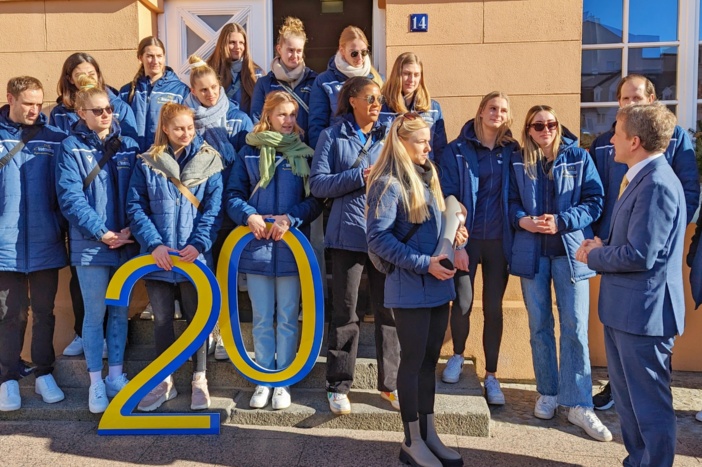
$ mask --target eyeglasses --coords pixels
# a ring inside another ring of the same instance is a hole
[[[404,124],[405,120],[412,121],[422,118],[418,113],[414,112],[408,112],[396,118],[398,119],[402,119],[400,124],[397,127],[397,132],[399,136],[399,133],[400,127]]]
[[[533,128],[535,131],[540,132],[547,128],[552,131],[553,130],[555,130],[558,126],[558,122],[554,121],[550,122],[546,122],[548,123],[540,122],[533,123],[529,125],[528,126],[528,127]]]
[[[369,55],[370,51],[369,49],[359,50],[361,51],[355,50],[349,53],[352,58],[357,58],[359,54],[363,56],[364,58]]]
[[[90,111],[92,112],[94,116],[99,117],[103,115],[104,112],[108,115],[112,115],[114,109],[113,105],[108,107],[102,108],[84,109],[84,111]]]
[[[368,95],[364,97],[358,96],[353,96],[355,97],[362,100],[366,101],[369,105],[374,105],[372,104],[378,103],[378,105],[382,105],[386,102],[384,96],[380,95]]]

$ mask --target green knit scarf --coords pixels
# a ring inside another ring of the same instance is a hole
[[[302,177],[304,182],[306,196],[310,195],[309,179],[310,169],[307,159],[311,158],[315,151],[310,147],[302,142],[297,134],[283,134],[273,131],[264,131],[256,133],[248,133],[246,137],[246,143],[260,149],[259,169],[261,178],[261,188],[265,188],[269,184],[275,173],[275,156],[277,152],[280,152],[290,165],[294,175]]]

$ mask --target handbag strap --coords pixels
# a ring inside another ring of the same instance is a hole
[[[278,84],[288,93],[294,98],[301,108],[302,107],[309,115],[309,108],[307,104],[303,101],[301,97],[296,94],[292,88],[284,83],[279,81]]]
[[[9,163],[16,154],[20,152],[33,137],[38,133],[41,128],[39,125],[35,125],[30,128],[22,131],[22,135],[20,140],[0,161],[0,170]]]
[[[121,145],[121,138],[117,137],[110,140],[108,145],[105,149],[103,156],[96,166],[94,167],[85,179],[83,185],[83,190],[87,189],[107,163],[110,159],[114,156]]]
[[[365,143],[353,165],[349,169],[354,169],[358,167],[361,163],[364,158],[368,155],[368,150],[370,147],[372,143],[372,137],[369,135]]]
[[[188,188],[184,186],[180,180],[174,177],[169,177],[168,180],[172,182],[177,188],[183,196],[184,196],[195,206],[198,211],[203,212],[204,209],[200,202],[192,193]]]
[[[251,199],[256,192],[261,187],[262,179],[259,179],[258,183],[256,184],[249,197],[249,201]],[[274,172],[280,164],[285,160],[282,156],[275,164],[274,168]]]
[[[406,243],[417,231],[422,224],[413,224],[411,229],[408,232],[403,238],[400,243]]]

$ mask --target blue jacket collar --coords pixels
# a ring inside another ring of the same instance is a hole
[[[349,135],[356,135],[356,124],[355,119],[352,113],[349,113],[341,116],[342,128],[342,133]],[[371,131],[372,136],[377,139],[381,139],[384,137],[386,129],[386,125],[380,122],[380,118],[379,120],[375,122]]]
[[[10,119],[9,115],[10,107],[8,103],[0,108],[0,128],[1,128],[7,131],[15,132],[26,126],[15,122]],[[38,125],[45,126],[48,122],[48,118],[42,113],[40,113],[34,125]]]
[[[99,138],[95,132],[89,128],[84,120],[80,119],[71,125],[71,133],[76,135],[85,140],[90,144],[94,146],[102,146],[103,142]],[[105,142],[113,138],[121,136],[121,131],[118,123],[113,118],[110,131],[105,139]]]

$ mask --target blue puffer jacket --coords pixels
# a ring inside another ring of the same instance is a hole
[[[119,121],[121,136],[127,136],[136,140],[138,136],[136,128],[136,122],[134,114],[132,110],[117,94],[118,91],[108,86],[106,89],[110,104],[114,107],[113,120]],[[70,133],[72,125],[81,119],[74,109],[69,109],[64,105],[60,96],[57,99],[57,105],[51,110],[49,123],[57,127],[66,133]]]
[[[430,191],[425,187],[424,199],[429,200],[431,217],[421,225],[405,244],[401,241],[412,228],[402,202],[400,185],[396,179],[381,177],[371,186],[368,197],[367,239],[368,249],[383,259],[396,266],[385,279],[384,304],[386,308],[425,308],[443,305],[455,298],[455,289],[453,280],[440,281],[428,272],[431,257],[438,243],[441,229],[441,214]],[[389,183],[388,189],[383,193],[384,188]]]
[[[243,105],[241,97],[241,90],[240,73],[237,73],[232,76],[232,82],[227,89],[226,93],[230,101],[238,109],[242,111],[251,117],[251,102],[248,107]],[[254,75],[258,81],[264,74],[263,70],[257,67],[254,67]]]
[[[260,180],[259,162],[261,149],[247,145],[239,153],[225,192],[227,214],[237,225],[247,225],[248,216],[255,214],[288,215],[292,223],[291,227],[299,228],[309,239],[309,224],[321,214],[323,205],[321,201],[311,196],[305,196],[304,179],[293,174],[289,163],[285,160],[277,167],[274,176],[266,188],[260,188],[250,197],[253,190]],[[243,249],[238,272],[280,277],[298,275],[298,270],[292,252],[282,241],[264,240],[253,240]],[[281,158],[281,154],[276,154],[276,163]]]
[[[47,120],[46,115],[40,114],[36,124],[42,127],[32,140],[0,170],[0,271],[6,271],[26,273],[43,270],[63,267],[67,265],[67,255],[63,230],[65,222],[61,215],[56,197],[55,186],[55,154],[66,135],[59,129],[46,124]],[[26,128],[9,120],[9,104],[0,108],[0,158],[4,156],[18,144]]]
[[[431,137],[431,151],[429,154],[429,158],[434,161],[438,155],[442,154],[447,143],[447,139],[443,115],[440,104],[436,100],[431,100],[431,109],[425,112],[420,113],[425,122],[429,125]],[[386,123],[389,128],[392,124],[393,120],[401,114],[394,111],[385,103],[382,108],[379,119],[382,122]],[[415,112],[413,106],[410,107],[409,112]]]
[[[265,76],[259,79],[256,84],[254,90],[251,107],[251,117],[255,123],[259,122],[266,96],[273,91],[283,91],[285,90],[275,76],[272,71]],[[297,97],[309,107],[312,86],[318,74],[309,68],[304,68],[303,77],[293,91]],[[309,139],[308,131],[309,123],[309,113],[302,106],[298,105],[297,123],[303,130],[302,140],[307,143]]]
[[[336,116],[338,104],[338,95],[344,83],[348,78],[335,67],[335,54],[329,61],[327,70],[318,75],[312,86],[310,97],[309,106],[310,107],[308,128],[309,136],[309,143],[311,147],[316,148],[318,140],[323,130],[340,121],[341,116]],[[373,75],[369,73],[368,78],[373,80]]]
[[[131,107],[136,120],[137,141],[143,153],[153,144],[161,107],[168,102],[173,102],[181,104],[189,92],[188,86],[184,84],[170,67],[166,67],[166,70],[162,77],[152,84],[148,76],[142,76],[137,80],[135,92],[131,104],[128,100],[131,88],[131,83],[125,84],[120,90],[119,97]]]
[[[150,253],[161,244],[179,251],[189,244],[193,246],[201,253],[197,258],[211,267],[212,261],[210,251],[219,227],[223,186],[220,172],[211,176],[204,182],[189,189],[200,202],[203,208],[202,213],[184,196],[180,192],[175,185],[147,164],[140,158],[137,162],[130,181],[127,203],[127,214],[133,234],[141,246],[141,253]],[[188,146],[178,162],[182,171],[198,154],[203,144],[202,138],[197,135],[192,143]],[[172,272],[161,271],[150,274],[145,278],[173,282],[181,282],[187,280],[185,276]]]
[[[447,145],[444,151],[438,158],[439,171],[443,194],[447,197],[452,195],[467,208],[466,225],[469,232],[473,231],[479,184],[478,148],[482,148],[487,151],[477,138],[474,126],[474,120],[470,120],[464,125],[458,138]],[[508,209],[510,161],[513,152],[520,148],[516,142],[503,147],[501,151],[502,161],[502,195],[500,201],[504,220],[502,236],[505,259],[511,255],[512,230],[508,222]]]
[[[333,202],[325,233],[325,247],[362,252],[367,252],[365,211],[366,189],[363,174],[364,169],[375,163],[381,152],[387,127],[379,122],[373,127],[372,134],[375,140],[370,147],[367,154],[356,169],[351,169],[366,142],[361,140],[356,130],[353,115],[348,113],[341,121],[323,131],[316,147],[311,169],[310,183],[312,194],[318,198],[332,198]]]
[[[594,163],[586,150],[577,147],[577,138],[564,127],[562,143],[552,169],[555,184],[557,213],[556,219],[570,264],[572,282],[594,277],[595,273],[585,264],[575,260],[575,253],[584,239],[594,237],[591,225],[601,215],[603,204],[603,188]],[[538,271],[541,245],[540,235],[526,231],[519,226],[519,220],[527,215],[538,216],[544,213],[541,205],[543,189],[538,179],[532,180],[526,172],[521,151],[512,154],[509,202],[509,221],[515,230],[510,261],[510,273],[522,277],[533,278]]]
[[[135,140],[127,136],[122,137],[119,148],[87,188],[83,189],[84,181],[103,156],[106,147],[110,145],[113,139],[120,137],[120,126],[114,122],[111,133],[106,137],[104,142],[100,140],[96,133],[88,128],[84,121],[80,120],[73,125],[71,134],[64,140],[57,154],[56,169],[56,190],[61,211],[69,223],[70,260],[72,265],[81,266],[118,266],[128,259],[135,250],[128,245],[118,249],[111,249],[101,241],[102,236],[109,231],[118,232],[128,226],[126,216],[126,198],[130,179],[139,148]]]
[[[621,181],[628,170],[626,164],[619,163],[614,161],[614,148],[610,141],[614,133],[614,125],[612,129],[602,134],[591,144],[590,153],[594,161],[604,187],[605,195],[604,210],[599,220],[593,224],[593,232],[604,239],[609,235],[609,228],[614,206],[618,198]],[[673,169],[682,184],[685,196],[687,219],[687,223],[691,222],[699,205],[700,191],[700,182],[695,153],[695,149],[690,137],[682,127],[676,126],[672,137],[664,156]]]

